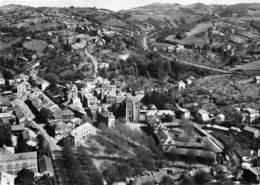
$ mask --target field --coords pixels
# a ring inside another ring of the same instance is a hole
[[[28,30],[32,31],[39,30],[50,30],[52,28],[57,28],[57,26],[62,25],[59,23],[61,23],[65,20],[59,20],[58,18],[54,19],[52,18],[46,17],[44,18],[38,18],[24,19],[24,20],[17,23],[10,25],[13,27],[19,28],[24,27],[28,27]]]
[[[243,71],[259,71],[260,69],[260,60],[258,61],[257,61],[241,65],[235,67],[230,69],[232,71],[240,70]]]
[[[175,39],[175,35],[170,35],[166,37],[165,40],[165,41],[173,43],[177,43],[185,45],[189,45],[194,44],[203,46],[205,44],[209,43],[208,39],[204,37],[197,38],[194,36],[190,36],[185,38],[181,40]]]
[[[38,40],[34,40],[27,42],[23,44],[23,48],[24,47],[29,50],[38,52],[42,52],[47,45],[47,42],[46,41]]]
[[[4,42],[0,40],[0,51],[6,49],[10,47],[14,44],[20,41],[21,39],[22,38],[18,38],[14,39],[9,42]]]
[[[212,23],[208,22],[206,23],[201,23],[199,24],[194,28],[185,34],[189,37],[195,35],[202,32],[206,32],[207,30],[213,26]]]
[[[111,18],[107,20],[104,22],[105,25],[115,27],[122,27],[127,26],[125,25],[127,24],[122,21],[118,19],[114,18]]]

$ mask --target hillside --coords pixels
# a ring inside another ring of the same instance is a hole
[[[257,50],[257,40],[259,36],[259,21],[258,12],[260,8],[260,4],[214,5],[208,5],[200,3],[188,5],[155,3],[146,6],[115,12],[109,10],[85,7],[76,7],[60,8],[44,7],[36,8],[14,5],[8,5],[0,8],[0,12],[8,14],[0,17],[1,24],[0,29],[1,56],[6,66],[18,72],[23,70],[29,66],[18,61],[20,56],[24,56],[32,63],[33,54],[41,64],[38,72],[44,77],[48,74],[54,74],[58,71],[58,80],[81,79],[91,76],[93,66],[90,58],[83,55],[86,47],[99,63],[109,63],[109,71],[100,71],[102,75],[110,79],[117,78],[142,79],[141,81],[152,78],[163,80],[167,79],[174,81],[184,78],[189,74],[196,76],[208,75],[209,71],[198,71],[192,68],[168,61],[160,57],[158,52],[176,60],[183,60],[198,65],[205,65],[201,69],[209,67],[224,69],[243,63],[244,58],[251,49]],[[235,58],[225,49],[229,44],[235,53]],[[183,45],[186,50],[177,52],[178,45]],[[119,57],[126,54],[130,56],[124,60]],[[173,52],[169,52],[169,48],[173,48]],[[240,45],[246,43],[249,45]]]

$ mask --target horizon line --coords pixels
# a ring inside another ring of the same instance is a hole
[[[8,4],[8,3],[1,5],[0,3],[0,7],[6,6],[10,6],[12,5],[29,7],[36,8],[40,8],[44,7],[49,8],[68,8],[72,7],[77,8],[93,8],[107,10],[117,12],[124,10],[129,10],[133,9],[147,6],[155,4],[160,4],[164,5],[166,4],[173,5],[177,4],[183,6],[188,6],[197,4],[201,4],[209,6],[219,5],[222,6],[229,6],[243,4],[259,4],[260,6],[260,2],[253,2],[229,3],[218,3],[220,4],[214,3],[206,3],[198,2],[186,4],[182,3],[176,3],[178,2],[173,3],[163,2],[153,2],[155,3],[150,3],[143,5],[128,8],[124,8],[119,10],[113,10],[109,8],[105,8],[93,6],[79,6],[71,5],[55,6],[47,5],[49,6],[44,5],[40,6],[42,5],[37,6],[26,4],[12,3]]]

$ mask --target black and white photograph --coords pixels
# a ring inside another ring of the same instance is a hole
[[[62,0],[0,0],[0,185],[260,185],[260,0]]]

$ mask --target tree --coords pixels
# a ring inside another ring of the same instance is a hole
[[[162,117],[162,122],[172,122],[173,121],[173,117],[169,114],[166,114],[166,115]]]
[[[191,124],[188,120],[182,120],[181,124],[183,129],[185,133],[186,141],[188,142],[191,138],[193,136],[194,130],[193,126]]]
[[[1,125],[0,128],[0,147],[2,147],[4,145],[10,145],[12,144],[11,139],[11,131],[10,126]]]
[[[15,184],[18,185],[33,185],[34,179],[34,174],[31,170],[25,169],[24,168],[18,172],[17,175],[16,179],[15,180]]]
[[[175,38],[179,40],[183,39],[185,37],[184,34],[179,32],[179,33],[176,34]]]
[[[151,169],[151,171],[154,167],[154,162],[155,162],[153,157],[150,152],[143,147],[142,146],[138,146],[135,150],[136,155],[138,160],[140,160],[141,164],[145,167],[143,168]]]
[[[123,180],[125,180],[121,178],[121,175],[116,166],[117,165],[112,165],[114,166],[111,166],[105,170],[104,169],[103,175],[107,181],[109,183],[107,184],[112,184],[113,182],[117,182]]]
[[[199,170],[201,171],[196,172],[193,178],[195,183],[195,184],[199,185],[203,185],[208,184],[208,183],[211,179],[210,180],[210,175],[204,171],[203,170]]]
[[[158,184],[161,185],[175,185],[175,181],[171,178],[169,176],[165,176],[161,179],[163,180]]]
[[[152,181],[147,182],[143,183],[143,185],[157,185]]]
[[[20,137],[19,135],[18,140],[16,151],[17,153],[22,152],[29,152],[33,151],[33,147],[32,147],[28,145],[27,144],[21,135]]]
[[[81,169],[81,167],[80,169],[81,164],[77,159],[72,149],[72,144],[69,140],[65,140],[64,143],[62,154],[65,162],[65,168],[67,171],[70,177],[70,183],[76,185],[84,185],[91,184],[89,179]]]
[[[183,180],[180,185],[194,185],[193,179],[191,177],[185,176],[184,175]]]
[[[44,107],[40,110],[40,111],[38,115],[39,119],[43,121],[50,119],[54,117],[51,111],[48,109]]]
[[[35,182],[35,185],[54,185],[54,179],[52,177],[44,175],[45,176],[43,176]]]
[[[52,84],[56,85],[59,80],[59,78],[56,74],[52,73],[47,73],[49,74],[46,74],[44,78]]]

